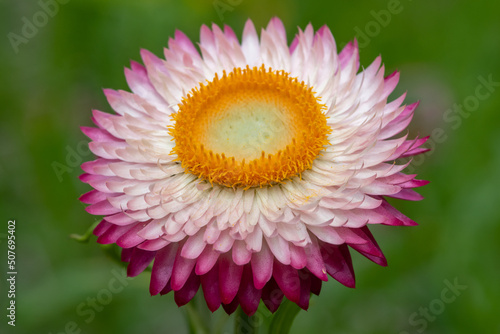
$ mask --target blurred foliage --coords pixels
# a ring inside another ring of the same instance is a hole
[[[316,29],[326,23],[332,30],[340,48],[361,31],[373,35],[361,50],[361,64],[365,67],[381,53],[388,73],[401,70],[401,81],[394,96],[407,91],[407,102],[421,101],[410,131],[411,136],[433,134],[433,151],[414,160],[420,178],[431,180],[431,184],[420,190],[427,199],[416,203],[395,202],[396,206],[419,223],[420,227],[404,228],[375,227],[373,231],[389,261],[388,268],[381,268],[358,255],[354,257],[358,288],[348,289],[333,281],[324,284],[320,297],[313,297],[309,311],[300,313],[293,324],[291,333],[418,333],[423,328],[421,315],[411,318],[422,307],[437,307],[447,280],[468,286],[456,299],[426,321],[425,333],[499,333],[500,289],[499,281],[500,227],[498,204],[500,184],[500,95],[498,86],[469,113],[452,122],[446,118],[448,108],[471,100],[480,84],[478,77],[500,81],[499,60],[500,4],[494,1],[400,0],[401,11],[391,15],[388,24],[377,23],[375,16],[395,1],[284,1],[245,0],[123,1],[71,0],[60,7],[16,53],[9,40],[9,33],[21,34],[25,18],[30,21],[41,9],[40,1],[0,1],[0,25],[3,37],[0,53],[1,90],[0,95],[0,181],[1,211],[0,254],[6,254],[7,219],[16,219],[18,272],[17,291],[17,327],[7,327],[5,315],[1,316],[0,333],[72,333],[75,327],[83,333],[187,333],[186,310],[176,308],[172,295],[151,298],[148,293],[149,272],[127,281],[122,291],[112,295],[112,300],[90,316],[87,298],[97,298],[121,268],[107,256],[92,238],[90,243],[77,243],[69,237],[72,233],[83,234],[96,220],[85,212],[77,197],[91,188],[78,180],[80,163],[92,157],[86,147],[87,139],[79,130],[79,126],[90,125],[91,108],[110,111],[101,88],[127,89],[123,73],[130,60],[140,60],[139,51],[144,47],[159,55],[177,28],[197,42],[201,24],[229,24],[240,37],[245,20],[251,17],[258,28],[265,26],[272,16],[279,16],[284,21],[290,42],[299,27],[304,28],[310,21]],[[232,328],[225,315],[219,311],[214,315],[203,315],[204,321],[225,324],[226,331]],[[220,1],[235,4],[220,15],[213,6]],[[1,279],[1,308],[5,311],[6,281]]]

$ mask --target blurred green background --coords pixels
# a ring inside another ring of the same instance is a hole
[[[185,310],[175,307],[172,295],[152,297],[148,294],[149,272],[123,284],[123,290],[113,294],[110,301],[92,315],[87,298],[109,298],[103,291],[122,268],[105,254],[94,238],[86,245],[68,238],[71,233],[84,233],[94,221],[77,198],[91,188],[78,180],[81,162],[92,159],[78,126],[90,124],[91,108],[111,112],[101,88],[127,89],[122,69],[132,60],[140,61],[139,50],[145,47],[160,56],[175,28],[183,31],[196,42],[201,24],[231,25],[240,37],[246,18],[252,18],[258,30],[274,15],[284,20],[290,42],[299,27],[304,28],[310,21],[316,30],[326,23],[331,29],[340,48],[357,35],[361,46],[361,64],[366,67],[381,53],[388,74],[397,69],[401,71],[401,80],[394,97],[408,90],[407,103],[421,100],[411,127],[410,135],[432,135],[430,153],[415,159],[414,171],[432,183],[420,190],[426,200],[412,203],[395,202],[396,207],[421,224],[417,227],[377,227],[372,230],[388,259],[389,267],[382,268],[354,254],[357,288],[349,289],[332,280],[324,285],[320,297],[313,296],[309,311],[299,313],[290,333],[500,333],[498,314],[500,310],[500,213],[498,206],[500,183],[500,60],[500,3],[493,1],[403,0],[394,8],[394,1],[263,1],[238,0],[132,1],[62,0],[57,13],[44,22],[39,1],[0,1],[0,23],[2,38],[0,53],[1,88],[0,93],[0,203],[1,333],[135,333],[187,333]],[[17,230],[17,326],[7,326],[6,241],[8,219],[15,219]],[[20,44],[12,45],[12,32],[20,36],[26,21],[39,20],[40,27]],[[451,303],[442,302],[447,282],[465,286]],[[214,319],[225,321],[225,316],[218,311]],[[461,113],[453,110],[454,104],[464,106]],[[430,308],[428,315],[421,314],[423,308]],[[389,9],[393,11],[389,16],[381,14]]]

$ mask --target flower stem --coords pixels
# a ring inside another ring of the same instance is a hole
[[[248,316],[242,309],[240,306],[237,310],[235,321],[234,333],[237,334],[257,334],[258,332],[258,327],[256,322],[254,321],[252,316]]]
[[[189,331],[190,334],[208,334],[210,333],[205,323],[198,312],[195,304],[193,303],[189,303],[185,306],[186,312],[186,316],[188,321]]]
[[[98,224],[99,224],[99,220],[96,220],[87,230],[83,235],[77,234],[75,233],[70,235],[69,237],[79,242],[86,243],[90,240],[89,239],[93,236],[93,231]]]
[[[279,309],[274,315],[269,328],[269,333],[276,334],[288,334],[291,328],[293,322],[295,318],[298,314],[301,309],[298,305],[292,302],[285,298],[284,298],[283,302]]]

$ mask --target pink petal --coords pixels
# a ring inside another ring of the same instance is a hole
[[[203,275],[207,273],[213,268],[217,261],[220,253],[216,251],[211,247],[207,246],[200,255],[198,259],[197,260],[195,271],[197,275]]]
[[[257,289],[262,289],[271,278],[273,270],[273,257],[266,243],[263,243],[261,251],[256,253],[253,253],[252,257],[251,262],[254,284]]]
[[[389,197],[401,199],[411,201],[419,201],[423,199],[424,197],[415,191],[411,189],[402,189],[401,191],[395,194],[391,195],[389,195]]]
[[[298,303],[298,306],[305,310],[307,310],[309,306],[309,302],[311,291],[311,277],[315,275],[311,274],[307,269],[303,271],[302,270],[299,274],[300,280],[300,299]]]
[[[174,292],[174,299],[176,303],[179,307],[184,305],[188,303],[196,294],[199,288],[200,284],[200,280],[199,276],[194,273],[193,271],[181,289]]]
[[[153,265],[150,284],[150,291],[151,295],[155,295],[159,293],[164,288],[171,277],[175,259],[178,249],[178,243],[174,243],[168,245],[157,252]]]
[[[85,210],[91,214],[96,215],[111,215],[123,211],[120,209],[116,208],[111,205],[107,199],[102,201],[92,204],[86,207]]]
[[[133,228],[128,231],[117,240],[116,243],[119,246],[123,248],[129,248],[134,247],[138,245],[145,240],[145,239],[141,237],[137,234],[146,224],[147,226],[147,222],[143,223],[140,223],[136,224]]]
[[[169,244],[169,242],[161,238],[157,238],[159,239],[147,240],[145,241],[139,245],[137,247],[144,250],[152,251],[156,251],[161,249],[165,247]]]
[[[206,245],[206,244],[203,239],[205,235],[201,232],[199,232],[199,233],[193,236],[189,237],[188,238],[186,242],[182,248],[181,255],[182,256],[189,259],[197,259],[199,256],[203,251]]]
[[[107,231],[110,227],[115,226],[105,220],[102,220],[94,229],[92,233],[98,237],[99,237]]]
[[[127,268],[127,275],[130,277],[134,277],[138,275],[144,271],[155,257],[156,252],[145,251],[137,248],[133,248],[133,252],[131,257],[130,262]]]
[[[196,259],[187,259],[181,256],[179,250],[175,258],[174,267],[172,273],[171,282],[171,286],[174,291],[180,290],[184,285],[189,277],[196,263]]]
[[[128,248],[126,249],[122,249],[121,256],[121,261],[124,262],[130,262],[133,254],[134,252],[134,248]]]
[[[245,242],[241,240],[237,240],[234,244],[232,250],[232,258],[234,262],[238,265],[244,265],[248,263],[251,259],[252,258],[252,254],[251,252],[247,250]]]
[[[219,290],[219,277],[218,266],[213,266],[213,268],[207,273],[201,276],[201,283],[204,295],[208,308],[213,312],[219,308],[221,303],[220,295]]]
[[[319,295],[321,291],[322,283],[322,282],[320,279],[313,275],[311,275],[311,292],[316,295]]]
[[[296,269],[300,269],[304,268],[307,264],[307,257],[303,247],[296,246],[292,244],[290,246],[290,250],[291,266]]]
[[[236,310],[239,305],[239,303],[238,296],[235,296],[231,303],[227,304],[222,304],[222,306],[225,311],[228,315],[230,315]]]
[[[249,316],[253,315],[256,311],[259,305],[260,299],[262,294],[262,290],[256,289],[254,285],[252,271],[251,266],[248,264],[244,266],[244,268],[240,288],[238,292],[238,299],[243,310]]]
[[[102,234],[98,237],[97,242],[101,244],[110,244],[114,243],[123,235],[131,229],[137,225],[132,225],[122,226],[114,225],[109,228]]]
[[[266,307],[273,313],[277,310],[281,303],[284,296],[283,292],[279,287],[275,280],[272,277],[262,290],[262,300]]]
[[[86,204],[94,204],[98,202],[100,202],[106,199],[107,195],[106,194],[96,190],[92,190],[92,191],[86,193],[79,198],[80,201]]]
[[[393,207],[385,200],[380,207],[374,210],[380,213],[386,215],[387,221],[382,224],[388,225],[392,225],[396,226],[399,225],[410,226],[414,226],[418,225],[417,223],[404,215]]]
[[[238,292],[243,271],[243,266],[236,265],[228,254],[225,254],[219,258],[219,280],[220,284],[219,287],[221,298],[222,304],[227,304],[231,303]]]
[[[369,259],[374,262],[382,266],[387,266],[387,261],[385,257],[369,229],[366,226],[359,229],[353,229],[355,233],[359,234],[362,237],[368,241],[364,244],[360,244],[350,245],[349,246],[357,251],[361,254]]]
[[[275,259],[273,269],[273,277],[280,288],[288,299],[293,302],[298,303],[300,302],[300,281],[297,270],[288,265],[285,265],[276,260]]]
[[[348,287],[355,288],[355,280],[351,257],[348,249],[346,244],[338,246],[334,245],[330,245],[320,242],[321,251],[326,268],[328,274],[338,281],[344,285]]]
[[[318,242],[316,238],[312,236],[311,240],[311,244],[305,247],[305,251],[307,259],[307,269],[323,281],[327,281],[328,279],[326,272],[326,268],[324,263],[322,257]]]
[[[92,127],[87,127],[83,126],[79,128],[81,129],[81,130],[86,136],[95,141],[99,141],[103,142],[108,141],[121,141],[121,140],[113,136],[107,131],[106,130]]]

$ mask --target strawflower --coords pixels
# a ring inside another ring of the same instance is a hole
[[[241,42],[230,27],[201,27],[199,49],[179,30],[169,41],[164,60],[143,49],[141,53],[144,66],[134,62],[124,72],[132,92],[105,89],[105,93],[116,114],[93,111],[93,120],[97,127],[82,127],[83,132],[92,140],[89,145],[97,159],[83,164],[81,180],[95,188],[81,197],[90,214],[105,216],[94,232],[101,244],[116,244],[122,248],[122,260],[128,262],[128,276],[137,276],[153,262],[150,287],[152,296],[172,291],[179,307],[189,302],[201,287],[209,310],[214,311],[221,306],[230,314],[240,305],[247,315],[254,314],[261,300],[273,312],[277,310],[284,296],[304,309],[308,308],[311,293],[319,294],[323,282],[331,277],[348,287],[354,287],[355,281],[350,250],[355,250],[381,266],[388,264],[368,227],[375,224],[411,226],[417,224],[388,204],[387,197],[413,201],[423,198],[412,189],[428,183],[402,172],[409,162],[399,160],[427,151],[421,147],[427,138],[408,139],[405,132],[418,103],[402,105],[406,95],[387,101],[399,78],[398,72],[385,76],[380,57],[360,72],[357,42],[351,42],[338,53],[331,31],[325,26],[316,31],[309,25],[288,45],[284,25],[275,17],[259,36],[250,20],[245,25]]]

